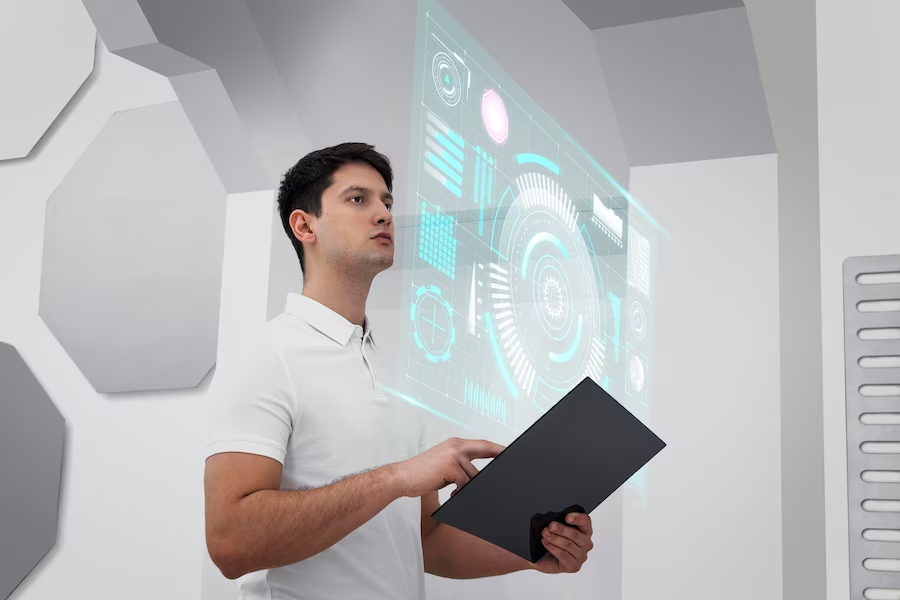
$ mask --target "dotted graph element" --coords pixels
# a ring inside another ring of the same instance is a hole
[[[450,349],[455,342],[456,332],[452,322],[452,309],[448,300],[443,298],[441,290],[433,285],[426,286],[422,285],[416,290],[416,298],[411,307],[410,318],[413,325],[413,336],[418,347],[424,352],[427,359],[434,363],[447,361],[450,357]]]
[[[507,404],[505,399],[491,392],[476,382],[471,381],[467,378],[465,382],[464,404],[488,417],[503,424],[508,424]]]
[[[455,279],[457,241],[455,235],[455,220],[453,216],[443,213],[439,206],[435,206],[434,212],[428,211],[428,202],[423,202],[422,206],[419,248],[419,258],[452,279]]]
[[[608,291],[608,297],[612,312],[612,324],[613,333],[611,337],[612,344],[614,348],[614,354],[615,362],[619,362],[620,358],[620,346],[621,314],[621,298],[616,295],[611,291]]]

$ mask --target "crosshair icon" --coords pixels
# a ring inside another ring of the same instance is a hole
[[[413,326],[413,336],[418,347],[423,350],[427,359],[431,362],[444,362],[450,358],[450,349],[455,341],[456,331],[452,324],[452,309],[448,300],[444,299],[440,289],[433,285],[426,286],[422,285],[416,290],[416,299],[411,308],[410,316]]]
[[[433,307],[433,314],[431,319],[426,318],[428,317],[423,317],[422,320],[432,326],[431,333],[431,343],[434,344],[435,342],[435,333],[437,329],[446,333],[446,328],[440,326],[437,322],[437,305],[436,303]]]

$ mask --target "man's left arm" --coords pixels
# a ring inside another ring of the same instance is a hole
[[[504,549],[463,531],[434,520],[431,516],[440,505],[438,493],[434,492],[421,498],[422,512],[422,537],[425,571],[434,575],[456,579],[466,579],[495,576],[523,570],[536,570],[546,573],[570,573],[579,571],[593,545],[591,539],[592,532],[590,516],[584,514],[570,515],[570,525],[554,524],[556,532],[544,529],[543,540],[548,552],[538,563],[534,564]]]

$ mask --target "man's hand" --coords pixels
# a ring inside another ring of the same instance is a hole
[[[403,462],[397,463],[396,468],[397,479],[403,496],[412,497],[419,497],[442,488],[452,483],[456,483],[457,491],[479,472],[470,461],[480,458],[492,458],[498,455],[505,447],[485,440],[470,440],[455,438],[450,438],[427,451]]]
[[[591,538],[593,532],[590,515],[579,513],[571,513],[566,518],[567,525],[555,522],[542,531],[542,541],[548,552],[534,565],[537,570],[546,573],[571,573],[578,572],[586,560],[588,552],[594,547]]]

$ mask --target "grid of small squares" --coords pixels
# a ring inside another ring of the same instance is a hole
[[[456,253],[457,241],[454,236],[454,217],[443,213],[438,205],[433,212],[429,212],[427,202],[422,202],[422,218],[419,248],[419,257],[452,279],[455,279]]]

